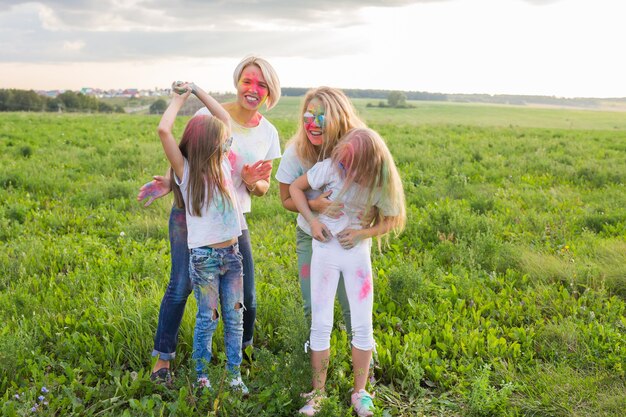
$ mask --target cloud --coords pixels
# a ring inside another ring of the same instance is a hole
[[[246,34],[226,31],[214,31],[209,33],[191,32],[73,32],[69,34],[57,32],[46,33],[45,43],[41,39],[42,32],[24,33],[19,47],[0,44],[3,51],[0,62],[104,62],[138,60],[150,61],[167,57],[239,57],[248,53],[256,53],[264,56],[283,57],[304,57],[322,52],[323,57],[335,56],[349,54],[359,47],[360,41],[351,39],[337,40],[326,45],[320,45],[319,39],[313,38],[307,32],[290,34],[286,42],[284,33],[271,31]],[[333,39],[333,34],[329,32],[326,36]]]
[[[74,52],[79,51],[84,48],[85,44],[85,42],[84,42],[80,40],[76,41],[65,41],[63,44],[63,50],[71,52]]]
[[[54,12],[54,19],[49,19],[56,22],[55,30],[85,30],[89,31],[141,29],[148,30],[187,30],[192,27],[197,29],[213,26],[221,30],[237,28],[244,31],[248,28],[242,22],[252,21],[281,23],[289,25],[302,24],[334,25],[340,22],[349,23],[358,20],[358,10],[365,7],[398,7],[419,3],[444,0],[389,0],[382,2],[378,0],[318,0],[314,2],[302,2],[290,0],[265,0],[261,1],[247,0],[216,1],[160,0],[105,0],[101,1],[41,0],[36,3],[41,7]],[[16,5],[29,3],[10,0],[4,4]]]
[[[354,53],[365,44],[351,31],[360,26],[362,17],[359,11],[366,7],[399,7],[417,3],[442,0],[320,0],[314,2],[300,2],[289,0],[184,1],[180,0],[86,0],[43,0],[35,2],[9,0],[0,3],[0,51],[0,62],[97,62],[170,57],[237,57],[252,52],[275,57],[325,57]]]

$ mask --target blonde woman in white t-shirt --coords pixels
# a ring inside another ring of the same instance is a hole
[[[289,185],[307,171],[317,162],[329,157],[340,138],[353,128],[366,126],[360,118],[350,100],[340,89],[323,86],[308,91],[303,99],[298,129],[287,145],[275,176],[279,184],[281,201],[284,208],[294,212],[298,212],[289,192]],[[298,214],[296,222],[296,247],[299,279],[305,315],[310,320],[311,312],[310,270],[312,251],[312,239],[309,225],[302,215]],[[311,209],[317,213],[325,212],[330,207],[329,192],[322,193],[316,190],[307,190],[307,196]],[[347,333],[351,336],[350,308],[341,276],[338,288],[338,297],[343,315]],[[334,215],[341,216],[340,207]]]

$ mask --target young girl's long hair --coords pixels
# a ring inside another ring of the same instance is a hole
[[[331,156],[334,166],[338,166],[344,181],[344,186],[335,202],[339,202],[341,198],[352,185],[356,184],[366,190],[368,197],[365,212],[369,211],[372,207],[375,196],[380,195],[380,204],[392,215],[388,215],[386,221],[391,222],[391,230],[398,234],[403,230],[406,220],[405,198],[401,179],[393,158],[385,142],[377,132],[367,128],[358,128],[349,131],[334,148]],[[384,214],[379,209],[375,222],[382,221]]]
[[[227,129],[223,122],[216,118],[208,115],[198,115],[189,120],[185,128],[179,147],[184,157],[189,161],[189,177],[188,198],[189,206],[187,210],[191,215],[201,216],[201,209],[204,203],[210,204],[218,193],[228,204],[232,203],[231,197],[226,189],[225,180],[221,166],[224,156],[222,145],[225,139]],[[184,202],[180,188],[174,180],[174,173],[170,170],[171,182],[176,206],[180,208],[184,208]]]
[[[341,90],[329,87],[322,86],[308,91],[305,95],[300,114],[297,133],[290,139],[289,144],[296,146],[296,154],[308,169],[317,162],[329,157],[332,151],[339,140],[343,136],[351,129],[356,128],[365,127],[365,125],[357,115],[357,113],[351,102]],[[315,146],[308,140],[302,116],[306,111],[309,104],[315,98],[320,100],[324,107],[324,113],[323,142],[321,146]]]

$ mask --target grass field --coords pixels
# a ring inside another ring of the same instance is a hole
[[[618,111],[601,111],[579,110],[556,108],[543,108],[524,106],[472,104],[429,101],[409,102],[415,108],[400,109],[371,107],[367,107],[368,102],[376,107],[380,100],[359,98],[352,100],[360,115],[370,123],[387,124],[428,125],[459,125],[493,127],[528,127],[543,128],[601,130],[617,131],[626,130],[626,113]],[[268,118],[295,120],[300,111],[302,97],[283,97],[278,106],[267,114]]]
[[[381,253],[374,251],[375,289],[374,325],[378,354],[374,385],[379,416],[621,416],[626,406],[626,122],[622,113],[418,103],[417,108],[401,110],[366,108],[367,100],[355,101],[363,116],[387,141],[400,169],[407,195],[408,219],[406,231]],[[166,163],[156,134],[157,116],[0,113],[0,359],[0,407],[2,415],[99,416],[205,415],[230,416],[293,416],[304,401],[298,395],[309,388],[308,358],[301,347],[307,335],[297,280],[294,215],[282,210],[275,181],[267,197],[255,200],[250,222],[258,284],[257,361],[244,369],[244,378],[253,393],[246,400],[220,387],[224,357],[221,330],[215,336],[214,394],[194,395],[191,350],[195,303],[191,297],[182,325],[173,390],[149,382],[152,344],[160,302],[169,276],[168,210],[172,200],[166,197],[146,209],[135,201],[136,190],[152,176],[165,171]],[[332,359],[328,383],[329,395],[320,416],[349,416],[350,360],[347,336],[339,325],[332,334]],[[284,143],[295,130],[300,98],[288,98],[268,115],[278,128]],[[176,123],[176,133],[181,134],[185,118]]]

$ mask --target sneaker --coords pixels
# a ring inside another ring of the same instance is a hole
[[[238,376],[238,377],[231,379],[229,385],[232,390],[241,392],[242,395],[245,396],[249,395],[249,391],[247,387],[242,380],[241,376]]]
[[[156,384],[170,386],[172,383],[172,374],[169,368],[162,368],[150,374],[150,380]]]
[[[325,398],[322,392],[317,391],[313,391],[309,393],[301,394],[301,397],[308,398],[307,403],[297,412],[301,415],[310,416],[314,416],[319,410],[321,401]]]
[[[211,390],[212,388],[211,384],[208,378],[206,377],[199,377],[194,385],[195,388],[200,391],[206,389]]]
[[[351,398],[351,402],[354,410],[359,417],[368,417],[373,416],[374,405],[372,400],[372,396],[367,392],[363,388],[359,392],[352,394]]]

